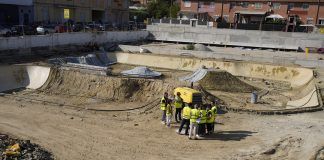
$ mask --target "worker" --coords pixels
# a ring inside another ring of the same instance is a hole
[[[186,126],[185,135],[188,135],[188,133],[190,122],[190,114],[192,106],[191,104],[187,104],[183,109],[182,115],[182,119],[179,129],[177,133],[180,134],[181,134],[182,129],[184,126],[185,124]]]
[[[169,101],[167,102],[166,111],[166,121],[167,127],[169,127],[170,129],[171,125],[170,126],[171,122],[173,112],[173,108],[171,104],[171,101]]]
[[[218,101],[214,101],[213,103],[212,101],[212,106],[211,111],[213,118],[213,122],[211,128],[211,133],[214,133],[215,121],[216,123],[215,118],[216,120],[217,110],[217,105]]]
[[[193,109],[191,109],[190,114],[190,124],[189,137],[187,138],[192,139],[197,139],[197,118],[199,117],[198,106],[199,105],[195,104]]]
[[[160,107],[160,108],[162,112],[162,123],[165,124],[166,124],[166,111],[167,103],[169,99],[168,98],[168,94],[169,93],[165,92],[163,97],[161,98]]]
[[[181,114],[183,102],[183,99],[181,97],[181,93],[179,92],[177,92],[174,100],[174,105],[176,109],[175,116],[175,120],[178,124],[181,120]]]
[[[206,125],[207,117],[206,106],[204,105],[202,105],[199,111],[199,116],[200,120],[198,124],[198,135],[201,136],[205,136],[206,132]]]
[[[206,124],[207,128],[207,135],[211,134],[212,132],[212,127],[214,124],[214,120],[215,120],[213,112],[212,114],[211,105],[208,105],[207,108],[207,120]]]

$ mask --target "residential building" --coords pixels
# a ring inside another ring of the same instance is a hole
[[[123,24],[128,23],[129,17],[129,10],[128,12],[129,0],[0,0],[0,24],[28,24],[33,22],[48,23],[63,23],[69,20],[76,22],[92,22],[92,21],[108,23],[119,25]]]
[[[27,24],[33,21],[33,13],[34,15],[32,4],[33,6],[33,1],[31,0],[0,0],[0,25],[6,25],[23,24]]]
[[[188,18],[195,17],[199,18],[199,15],[208,14],[211,19],[215,20],[221,17],[228,22],[232,23],[236,22],[247,23],[260,23],[265,16],[273,14],[279,15],[286,19],[290,16],[294,15],[298,16],[303,24],[324,24],[324,0],[274,0],[270,1],[258,0],[214,0],[210,1],[204,0],[181,0],[181,12],[179,12],[183,14],[182,18]],[[186,13],[190,13],[191,16],[185,17]]]
[[[129,18],[128,11],[128,0],[34,0],[35,16],[35,21],[40,22],[60,23],[64,22],[68,20],[72,20],[75,22],[90,22],[94,21],[99,22],[104,22],[120,24],[127,23]]]

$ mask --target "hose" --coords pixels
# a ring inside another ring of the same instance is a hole
[[[83,108],[80,107],[75,105],[59,104],[55,102],[53,102],[42,100],[30,98],[15,96],[14,97],[22,99],[35,101],[49,103],[49,104],[53,104],[61,106],[63,106],[75,109],[82,109],[91,111],[102,112],[119,112],[130,111],[144,108],[152,104],[153,104],[159,100],[159,98],[157,98],[150,102],[142,106],[136,107],[135,108],[121,109],[112,110],[100,109]],[[153,105],[150,109],[154,108],[157,105]],[[9,95],[10,94],[5,94],[2,96],[10,96]],[[11,96],[13,96],[14,95],[10,95]]]

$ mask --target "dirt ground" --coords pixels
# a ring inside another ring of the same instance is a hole
[[[53,153],[56,159],[176,159],[299,159],[303,160],[308,159],[312,159],[320,148],[324,146],[324,112],[308,113],[295,115],[281,116],[262,116],[245,114],[229,113],[217,117],[216,134],[204,140],[189,140],[185,135],[178,135],[174,132],[179,124],[173,124],[171,129],[165,127],[160,121],[160,112],[158,106],[146,112],[139,110],[128,112],[111,112],[99,113],[83,110],[76,110],[63,107],[33,103],[22,101],[8,101],[8,97],[0,97],[0,132],[9,134],[24,139],[30,139],[33,143],[37,143],[48,150]],[[262,153],[271,150],[276,150],[273,154],[264,154]]]
[[[161,113],[158,106],[152,105],[135,110],[118,112],[109,110],[135,108],[146,104],[162,96],[163,92],[172,90],[177,77],[188,74],[188,72],[154,69],[165,74],[164,79],[156,80],[131,79],[127,78],[98,76],[87,74],[82,74],[72,71],[61,71],[51,75],[50,81],[38,90],[23,90],[0,96],[0,132],[15,137],[28,140],[41,146],[52,153],[56,159],[64,160],[79,159],[83,160],[94,159],[195,159],[286,159],[296,160],[315,159],[317,155],[322,155],[324,151],[320,151],[324,146],[324,111],[320,112],[277,116],[263,116],[250,114],[228,113],[218,116],[215,134],[200,140],[189,140],[187,136],[175,134],[179,124],[173,123],[170,129],[160,123]],[[113,65],[113,72],[117,73],[122,70],[132,68],[132,66],[124,65]],[[93,111],[88,109],[102,109],[107,111],[103,112]],[[127,86],[138,86],[128,90]],[[233,97],[240,95],[236,93]]]

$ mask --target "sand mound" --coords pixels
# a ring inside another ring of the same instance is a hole
[[[251,92],[255,90],[257,90],[257,88],[243,82],[231,74],[225,71],[221,70],[209,70],[204,77],[200,80],[198,82],[202,87],[208,90],[218,90],[228,92]]]
[[[91,98],[104,99],[108,100],[125,102],[130,101],[150,101],[155,99],[161,96],[166,91],[170,91],[174,88],[170,84],[166,83],[161,80],[137,79],[128,78],[112,77],[94,75],[81,73],[76,71],[71,71],[59,69],[54,69],[51,74],[50,78],[46,83],[40,90],[41,90],[48,94],[69,95],[78,97]]]

